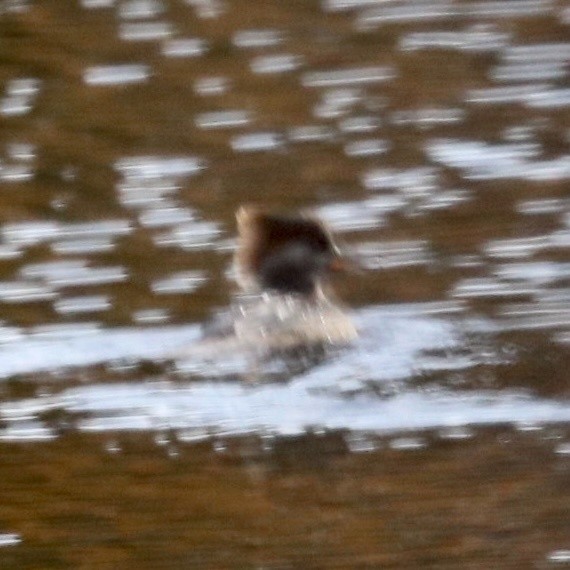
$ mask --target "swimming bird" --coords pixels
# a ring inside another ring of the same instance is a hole
[[[238,246],[234,259],[237,281],[245,294],[237,298],[234,328],[237,337],[249,345],[281,349],[292,346],[322,343],[332,345],[345,344],[356,338],[356,330],[350,318],[334,299],[329,282],[333,272],[345,270],[352,264],[340,252],[330,231],[320,219],[310,214],[290,215],[273,214],[253,206],[246,206],[239,209],[236,215],[238,231]]]
[[[352,264],[339,250],[330,231],[321,220],[310,214],[290,215],[273,214],[255,206],[243,206],[236,212],[238,243],[234,258],[234,269],[241,292],[233,297],[229,312],[225,310],[203,329],[204,337],[191,348],[179,352],[177,356],[195,364],[199,359],[217,362],[226,358],[243,357],[245,361],[244,379],[255,384],[266,377],[264,366],[274,358],[279,358],[286,368],[286,374],[298,372],[300,368],[314,366],[329,354],[331,349],[348,345],[358,336],[350,315],[335,301],[329,282],[333,272],[349,268]]]
[[[346,269],[346,263],[334,241],[330,232],[323,222],[311,215],[281,215],[268,213],[258,208],[250,206],[240,208],[236,215],[239,238],[238,248],[235,257],[235,265],[238,282],[245,292],[268,292],[277,294],[294,295],[315,299],[324,295],[324,287],[333,271]]]

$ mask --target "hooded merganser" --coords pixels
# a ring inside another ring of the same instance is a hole
[[[322,221],[312,215],[287,216],[267,213],[255,207],[249,206],[239,209],[236,216],[239,236],[239,242],[234,261],[238,282],[246,295],[238,298],[237,306],[238,314],[234,322],[235,334],[248,344],[271,345],[275,348],[314,343],[345,344],[356,337],[356,331],[352,322],[342,309],[333,301],[326,285],[332,272],[345,269],[347,265],[335,243],[331,233]]]
[[[215,359],[225,355],[243,355],[250,362],[248,374],[250,381],[258,382],[263,367],[259,364],[274,355],[289,360],[292,355],[295,362],[303,361],[305,356],[326,354],[329,348],[348,344],[357,337],[357,331],[351,319],[335,301],[326,285],[331,272],[350,267],[351,262],[346,263],[334,242],[331,233],[321,221],[311,215],[287,216],[270,214],[254,207],[242,207],[237,211],[238,247],[234,257],[234,269],[243,293],[234,297],[230,312],[220,314],[216,320],[205,328],[203,340],[195,345],[192,350],[179,351],[175,357]]]

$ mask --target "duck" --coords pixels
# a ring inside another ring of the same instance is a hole
[[[265,366],[276,358],[285,366],[285,375],[317,365],[337,350],[349,346],[359,335],[349,314],[337,301],[331,286],[332,273],[351,270],[354,264],[337,246],[330,230],[323,221],[311,213],[289,214],[276,214],[256,206],[242,206],[236,211],[237,245],[233,259],[233,270],[239,289],[232,297],[229,310],[224,310],[202,328],[202,338],[191,347],[176,351],[171,356],[177,361],[190,362],[193,367],[196,361],[218,362],[226,357],[244,359],[243,377],[246,383],[258,384],[266,377]]]
[[[356,338],[357,331],[349,316],[336,300],[330,283],[333,273],[348,271],[351,267],[351,260],[340,251],[330,230],[323,221],[311,213],[285,214],[272,213],[256,206],[242,206],[236,213],[238,243],[234,258],[234,270],[241,292],[236,298],[234,316],[234,329],[236,336],[249,346],[277,349],[287,349],[293,346],[324,345],[346,345]]]

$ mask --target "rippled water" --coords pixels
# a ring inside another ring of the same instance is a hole
[[[524,568],[555,568],[567,566],[570,299],[569,9],[559,0],[330,0],[302,2],[183,0],[0,0],[2,66],[0,72],[0,437],[4,506],[0,518],[0,566],[8,568],[342,568]],[[365,271],[337,279],[338,295],[359,332],[357,340],[339,350],[265,358],[232,339],[203,342],[202,325],[232,312],[235,209],[243,203],[258,203],[278,211],[312,208],[327,223]]]

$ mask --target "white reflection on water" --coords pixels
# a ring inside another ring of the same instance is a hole
[[[280,133],[274,132],[257,132],[247,134],[239,135],[232,138],[230,143],[233,150],[237,152],[255,152],[275,150],[281,148],[284,144],[284,138]]]
[[[11,246],[27,247],[46,242],[57,241],[62,244],[71,243],[99,243],[103,240],[106,244],[115,237],[127,235],[134,230],[129,220],[117,219],[115,220],[104,220],[95,222],[62,224],[55,222],[44,222],[40,221],[18,222],[4,224],[0,228],[4,241]],[[65,250],[65,245],[60,246]]]
[[[173,157],[167,156],[150,156],[138,156],[122,158],[115,163],[115,168],[127,179],[159,179],[167,177],[187,177],[199,173],[204,167],[204,161],[194,156],[177,156]]]
[[[460,31],[445,31],[411,32],[401,37],[399,44],[401,49],[405,51],[412,51],[424,49],[454,49],[460,51],[479,53],[499,50],[507,46],[511,38],[511,34],[503,32],[495,26],[488,24],[477,24]]]
[[[313,88],[341,87],[348,86],[383,83],[394,78],[396,73],[393,68],[386,66],[374,66],[372,67],[358,67],[339,70],[334,69],[323,71],[313,71],[303,74],[301,80],[303,86]]]
[[[451,0],[432,0],[428,2],[406,1],[395,4],[386,4],[364,10],[358,14],[356,24],[358,29],[365,30],[392,23],[409,23],[414,22],[439,21],[447,19],[457,15],[459,8],[453,6]]]
[[[481,298],[521,297],[527,297],[537,293],[541,290],[541,286],[537,284],[527,283],[521,283],[503,282],[498,279],[487,277],[476,277],[459,280],[453,288],[451,295],[456,298],[468,298],[472,299]]]
[[[156,228],[175,225],[185,223],[190,223],[194,221],[195,214],[191,209],[179,207],[159,207],[145,210],[139,215],[139,221],[142,226],[150,228]]]
[[[107,8],[111,7],[115,4],[115,0],[81,0],[81,6],[86,9],[96,9]]]
[[[107,237],[98,237],[82,239],[69,239],[53,242],[51,245],[52,250],[56,253],[62,255],[71,255],[97,253],[106,253],[114,250],[116,246],[114,242],[110,237],[106,236]]]
[[[70,297],[60,299],[54,302],[54,309],[60,314],[66,315],[71,314],[78,314],[99,312],[103,312],[111,309],[112,305],[107,295],[88,295],[84,296]]]
[[[344,202],[329,204],[318,209],[318,216],[322,219],[337,233],[359,231],[371,229],[380,227],[384,225],[383,213],[368,207],[365,202]]]
[[[212,19],[220,17],[227,9],[225,2],[222,0],[186,0],[186,3],[193,6],[197,17],[207,19]]]
[[[107,284],[123,282],[127,280],[128,275],[127,271],[121,266],[109,266],[89,267],[86,260],[71,260],[67,261],[56,261],[24,265],[20,270],[20,274],[24,277],[43,281],[47,286],[55,288]]]
[[[549,243],[548,236],[534,236],[532,237],[492,240],[483,245],[483,249],[486,255],[499,259],[510,259],[527,258],[548,247]]]
[[[530,94],[526,99],[526,103],[528,106],[540,109],[570,107],[570,88],[562,88],[554,89],[539,91]]]
[[[529,215],[554,214],[563,211],[566,203],[569,208],[570,206],[570,200],[566,202],[563,199],[547,198],[535,199],[522,201],[518,203],[516,208],[519,213]]]
[[[39,79],[33,78],[21,78],[11,80],[7,82],[5,96],[0,101],[0,115],[13,116],[23,115],[29,112],[32,108],[39,91],[41,83]]]
[[[290,72],[297,69],[303,65],[303,57],[293,54],[278,54],[276,55],[261,55],[251,60],[250,67],[253,73],[258,74],[277,74]]]
[[[196,80],[193,85],[194,92],[199,95],[204,96],[220,95],[227,92],[230,87],[230,82],[228,78],[217,76],[212,76],[210,77],[203,77]]]
[[[178,247],[184,250],[192,250],[209,249],[217,246],[217,240],[222,231],[216,222],[202,221],[192,221],[194,222],[177,225],[163,233],[153,236],[153,241],[156,246],[161,247]]]
[[[368,270],[387,269],[398,267],[406,267],[422,265],[428,265],[432,260],[432,255],[427,241],[423,240],[417,240],[413,241],[385,242],[367,242],[358,244],[356,251],[359,262]]]
[[[413,125],[422,129],[427,129],[442,125],[459,123],[463,121],[466,114],[464,110],[457,108],[420,108],[422,109],[398,111],[393,112],[391,116],[391,123],[398,126]]]
[[[350,142],[345,145],[344,151],[347,156],[356,157],[362,157],[375,156],[386,153],[390,147],[390,143],[386,140],[374,138],[368,138]]]
[[[545,93],[549,93],[550,85],[547,83],[535,83],[533,84],[524,84],[512,86],[483,88],[471,89],[466,92],[466,102],[484,105],[494,104],[517,103],[525,103],[537,97],[543,97]]]
[[[552,8],[554,4],[553,0],[474,0],[464,3],[461,13],[466,16],[508,18],[531,16],[538,15],[547,11]]]
[[[544,301],[523,303],[512,303],[503,305],[498,312],[501,316],[501,326],[502,330],[530,330],[553,329],[566,329],[570,328],[570,302],[567,301],[553,302]]]
[[[502,422],[542,422],[570,420],[570,407],[563,402],[543,401],[511,392],[450,392],[445,390],[417,391],[406,386],[406,380],[429,363],[423,353],[427,351],[452,351],[463,346],[462,333],[447,316],[462,308],[442,303],[374,308],[359,312],[355,319],[362,333],[355,346],[321,365],[295,376],[288,384],[263,383],[253,386],[237,381],[213,381],[218,366],[228,366],[227,357],[236,358],[236,353],[224,355],[220,350],[195,372],[205,380],[186,383],[166,381],[162,378],[142,379],[138,383],[82,386],[68,389],[59,394],[0,404],[0,414],[9,425],[4,435],[7,439],[30,438],[39,433],[35,416],[45,410],[58,409],[89,414],[78,423],[83,430],[142,430],[171,428],[203,433],[239,434],[257,430],[288,434],[301,432],[310,426],[359,430],[390,431],[438,427],[442,428]],[[70,366],[82,366],[126,358],[160,358],[199,338],[198,326],[145,329],[99,330],[82,336],[70,332],[51,339],[23,339],[0,346],[0,376],[55,370]],[[399,388],[391,398],[379,399],[364,388],[372,383],[397,383]],[[436,370],[447,370],[445,359],[441,359]],[[479,359],[475,355],[464,366],[477,365]],[[487,326],[473,323],[473,327],[482,330]],[[460,328],[472,328],[467,321]]]
[[[283,33],[278,30],[272,29],[252,29],[250,30],[240,30],[233,35],[232,42],[237,48],[247,49],[273,47],[282,43],[284,38]]]
[[[557,550],[550,553],[547,558],[548,561],[555,564],[563,564],[565,565],[570,562],[570,550]]]
[[[385,2],[385,0],[322,0],[322,6],[325,11],[336,12],[352,10],[379,5]]]
[[[524,281],[541,285],[548,285],[556,282],[570,279],[570,263],[566,263],[550,261],[537,261],[531,262],[510,263],[498,265],[493,271],[500,279],[509,281]]]
[[[0,300],[5,303],[23,303],[39,301],[51,300],[57,297],[57,293],[49,286],[37,283],[25,281],[2,281],[0,284]]]
[[[221,111],[202,113],[197,115],[194,121],[197,127],[203,129],[216,129],[233,128],[245,126],[251,123],[251,117],[249,111],[239,110],[226,110]]]
[[[535,61],[524,62],[505,63],[494,68],[491,73],[491,78],[497,81],[507,82],[528,81],[541,81],[561,79],[566,76],[566,63],[562,61],[553,62]]]
[[[15,533],[0,533],[0,547],[13,546],[19,544],[22,540],[20,535]]]
[[[150,76],[150,70],[148,66],[140,64],[125,64],[123,65],[95,66],[86,69],[83,75],[84,82],[90,85],[108,86],[128,84],[145,82]]]
[[[151,288],[153,292],[159,295],[171,294],[188,293],[195,291],[197,289],[207,281],[207,277],[205,273],[201,271],[187,271],[171,275],[156,281],[151,284]]]
[[[138,19],[151,18],[159,15],[166,9],[162,1],[156,0],[128,0],[120,5],[118,14],[120,18],[127,19]]]
[[[20,429],[19,433],[8,432],[23,414],[37,414],[50,409],[63,409],[69,412],[86,413],[92,416],[78,422],[79,429],[87,431],[176,429],[185,430],[203,430],[211,436],[249,433],[253,430],[285,434],[300,434],[313,425],[328,429],[345,429],[387,432],[456,426],[520,422],[557,422],[570,420],[570,407],[562,403],[535,399],[512,393],[483,392],[464,394],[446,392],[420,393],[406,392],[385,400],[364,396],[347,399],[332,395],[315,394],[304,389],[301,381],[285,385],[266,385],[254,388],[236,384],[209,382],[192,384],[184,387],[162,383],[145,382],[138,384],[126,384],[83,387],[66,390],[60,395],[39,400],[6,403],[0,407],[0,412],[10,425],[2,435],[7,439],[31,439],[48,437],[37,425],[31,425],[29,430]]]
[[[334,130],[330,127],[322,125],[306,125],[300,126],[291,127],[287,134],[289,142],[300,143],[323,142],[332,141],[335,135]]]
[[[27,182],[33,179],[35,172],[31,165],[24,164],[14,164],[10,165],[0,166],[0,179],[2,182],[15,183]]]
[[[198,57],[204,54],[208,51],[208,45],[205,40],[198,38],[178,38],[165,41],[162,46],[162,54],[167,57],[181,58],[188,57]]]
[[[128,23],[121,23],[119,27],[119,36],[122,41],[156,41],[170,37],[173,33],[171,25],[167,22],[130,22]]]
[[[570,178],[570,156],[564,155],[551,159],[537,159],[541,149],[538,144],[530,142],[501,144],[490,144],[480,141],[475,141],[451,139],[432,139],[426,146],[427,154],[434,160],[447,166],[464,170],[464,176],[469,179],[476,180],[491,180],[503,178],[519,178],[538,181],[559,180]]]
[[[133,321],[140,324],[161,324],[166,322],[170,319],[170,315],[167,311],[160,309],[142,309],[132,314]]]

